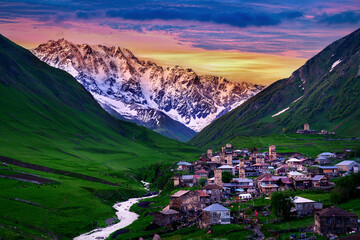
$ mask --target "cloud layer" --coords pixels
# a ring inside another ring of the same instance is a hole
[[[28,46],[32,46],[48,40],[64,37],[76,42],[107,43],[127,47],[139,52],[147,52],[146,56],[151,56],[150,52],[167,52],[171,54],[165,54],[171,62],[171,55],[177,52],[225,51],[229,52],[265,54],[304,59],[311,57],[324,47],[339,38],[359,28],[360,18],[360,7],[357,0],[305,0],[301,1],[295,0],[284,1],[278,0],[261,1],[257,0],[157,0],[136,0],[126,1],[110,0],[106,1],[100,0],[21,0],[14,2],[9,0],[0,2],[0,33]],[[294,64],[288,67],[294,68]]]

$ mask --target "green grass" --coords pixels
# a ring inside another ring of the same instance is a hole
[[[218,239],[231,240],[235,239],[244,240],[252,236],[254,234],[250,231],[245,229],[243,225],[229,224],[231,225],[215,225],[211,227],[211,233],[207,233],[208,230],[196,228],[195,227],[182,229],[168,234],[161,235],[162,239],[169,240],[175,240],[206,239]]]
[[[283,233],[279,234],[279,240],[286,240],[290,239],[290,234],[295,234],[299,239],[300,237],[300,233],[298,232],[286,232],[288,233]],[[315,236],[317,240],[324,240],[329,239],[325,236],[321,236],[315,233],[310,232],[306,232],[306,237]]]
[[[329,139],[329,136],[313,135],[306,135],[290,134],[283,135],[279,135],[257,136],[249,137],[243,136],[239,136],[227,141],[234,146],[240,148],[250,148],[255,147],[263,151],[268,151],[268,145],[276,145],[276,151],[279,153],[294,152],[302,154],[306,156],[316,158],[318,154],[328,151],[331,152],[343,152],[347,148],[354,149],[360,147],[360,140],[343,140]]]
[[[8,179],[0,178],[0,237],[7,239],[32,239],[36,237],[43,239],[57,238],[62,239],[70,239],[97,226],[103,226],[106,219],[114,216],[113,203],[144,193],[140,182],[141,170],[156,163],[162,164],[194,158],[201,152],[190,145],[166,138],[145,128],[131,123],[118,120],[106,113],[88,92],[72,77],[63,71],[51,67],[40,61],[28,51],[0,36],[0,156],[9,157],[24,162],[99,178],[119,185],[113,186],[87,181],[80,178],[28,169],[9,164],[9,168],[51,179],[58,183],[41,186]]]
[[[345,210],[352,212],[360,217],[360,199],[353,199],[346,202],[338,205],[338,207],[339,207]]]
[[[309,227],[314,221],[314,217],[312,216],[308,217],[300,218],[299,219],[295,218],[288,221],[283,221],[279,223],[270,223],[263,225],[268,228],[276,231],[280,230],[296,228]]]
[[[304,191],[296,191],[295,195],[298,196],[302,197],[318,202],[322,202],[324,206],[329,206],[331,205],[330,196],[330,192],[318,191],[306,190]]]

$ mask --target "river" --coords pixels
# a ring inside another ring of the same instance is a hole
[[[74,238],[74,240],[99,240],[108,238],[112,233],[120,229],[124,228],[128,226],[136,220],[138,219],[139,215],[135,213],[130,211],[130,207],[135,204],[139,202],[140,200],[157,196],[158,194],[154,195],[137,198],[132,198],[126,201],[122,202],[115,203],[112,207],[116,209],[116,214],[119,221],[118,223],[108,226],[104,228],[98,228]],[[149,191],[149,183],[142,181],[145,189]]]

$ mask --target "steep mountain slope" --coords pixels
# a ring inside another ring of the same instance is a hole
[[[103,220],[115,216],[111,205],[115,202],[142,192],[142,187],[135,175],[140,169],[156,163],[171,162],[192,157],[200,152],[194,147],[162,136],[136,124],[116,119],[103,110],[91,94],[68,73],[52,67],[41,61],[27,50],[20,47],[0,35],[0,175],[14,174],[13,169],[18,174],[28,173],[45,179],[49,184],[43,186],[0,177],[0,239],[70,239],[95,227],[104,225]],[[8,164],[1,164],[4,160]]]
[[[178,66],[164,68],[149,61],[142,61],[137,58],[127,49],[117,47],[95,46],[90,46],[86,44],[78,45],[62,39],[56,41],[49,41],[40,45],[32,51],[38,58],[52,66],[62,69],[73,75],[95,98],[106,110],[112,114],[116,113],[126,119],[132,120],[151,129],[165,134],[170,126],[175,126],[168,131],[177,131],[173,128],[179,128],[179,122],[194,131],[185,131],[183,126],[179,132],[186,135],[188,139],[215,119],[241,104],[247,99],[260,91],[264,87],[247,83],[232,83],[223,78],[211,76],[198,76],[192,69],[184,69]],[[178,123],[170,122],[171,118]],[[165,119],[164,114],[170,117]]]
[[[309,123],[311,128],[317,130],[326,129],[335,132],[340,135],[355,136],[360,136],[360,113],[359,109],[360,103],[360,97],[358,89],[360,89],[360,29],[334,42],[308,61],[300,68],[293,73],[289,78],[277,81],[243,104],[239,107],[218,119],[204,129],[189,142],[200,147],[209,146],[229,140],[235,136],[244,135],[257,135],[279,133],[283,127],[288,132],[293,132],[297,129],[301,129],[304,123]]]

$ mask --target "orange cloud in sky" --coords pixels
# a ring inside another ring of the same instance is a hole
[[[165,66],[181,65],[186,68],[192,68],[199,74],[208,74],[226,77],[228,80],[235,81],[243,81],[268,85],[279,79],[285,78],[290,76],[292,72],[305,63],[306,59],[284,56],[280,56],[267,54],[251,53],[245,53],[230,51],[206,51],[203,50],[199,51],[170,52],[152,51],[139,51],[136,55],[144,59],[150,59],[160,65]]]
[[[156,32],[117,31],[106,26],[97,26],[91,23],[83,23],[65,22],[63,27],[59,26],[43,26],[33,27],[38,23],[30,21],[26,19],[13,23],[9,23],[1,24],[2,34],[19,44],[28,48],[32,48],[51,39],[56,40],[60,38],[64,38],[75,43],[101,44],[109,46],[118,46],[130,49],[140,59],[151,60],[162,66],[168,66],[179,65],[185,68],[192,68],[199,74],[208,74],[222,76],[231,81],[243,81],[268,85],[277,80],[290,76],[292,72],[305,63],[306,59],[302,58],[294,57],[290,52],[288,56],[280,56],[272,54],[238,52],[239,51],[207,50],[193,47],[189,44],[180,43],[173,35],[160,34]],[[65,27],[70,24],[72,27]]]

